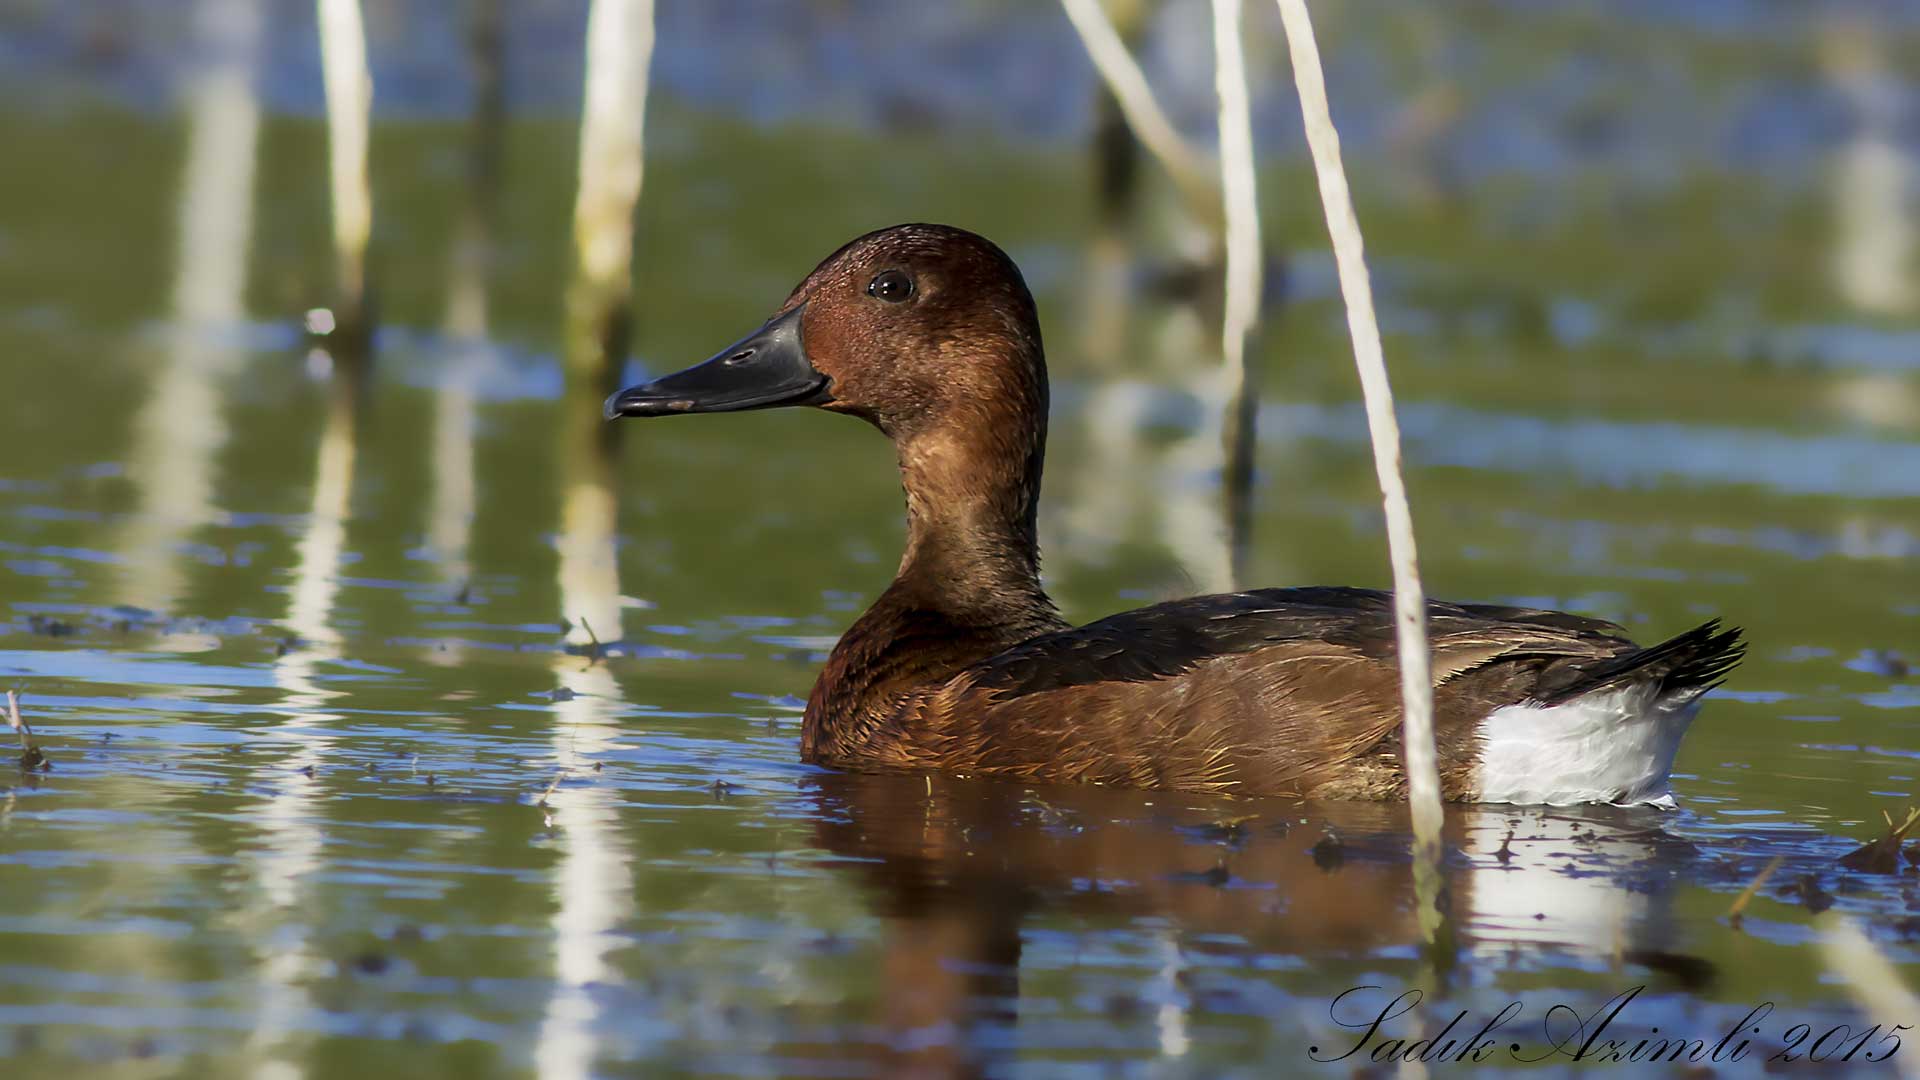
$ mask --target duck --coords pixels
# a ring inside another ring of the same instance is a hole
[[[1016,263],[989,239],[956,227],[914,222],[857,236],[819,262],[761,327],[696,366],[615,392],[603,406],[608,420],[805,407],[861,418],[891,440],[905,497],[905,547],[894,579],[836,643],[811,690],[800,730],[801,759],[840,770],[936,772],[1040,784],[1070,783],[1301,799],[1404,800],[1408,792],[1391,592],[1344,586],[1285,586],[1172,600],[1071,626],[1041,584],[1037,522],[1050,399],[1037,305]],[[1645,648],[1616,623],[1563,612],[1491,603],[1428,603],[1436,746],[1443,798],[1465,803],[1675,805],[1669,779],[1676,751],[1707,694],[1745,655],[1741,632],[1713,620]]]

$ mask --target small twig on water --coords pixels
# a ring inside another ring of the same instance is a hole
[[[7,693],[7,718],[10,726],[20,738],[22,751],[18,759],[21,767],[29,771],[43,771],[51,766],[44,753],[31,741],[31,729],[23,719],[18,706],[19,692],[9,689]]]
[[[1745,909],[1752,899],[1771,877],[1784,859],[1777,855],[1770,859],[1755,877],[1736,898],[1729,910],[1728,917],[1732,925],[1737,929],[1741,924]]]
[[[11,728],[20,735],[24,746],[31,734],[30,730],[21,716],[18,706],[18,692],[14,690],[7,690],[8,707],[7,712],[7,718]]]
[[[566,770],[560,770],[536,802],[536,805],[544,809],[548,806],[549,797],[555,792],[566,775]]]
[[[583,615],[580,619],[580,625],[589,637],[588,664],[589,668],[604,658],[604,646],[597,636],[586,618]]]
[[[1920,809],[1909,808],[1903,821],[1896,823],[1888,812],[1882,811],[1886,822],[1886,831],[1881,837],[1840,858],[1837,864],[1846,869],[1875,874],[1897,874],[1901,867],[1901,843],[1920,821]]]

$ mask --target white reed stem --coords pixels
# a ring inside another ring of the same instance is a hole
[[[1840,976],[1846,988],[1870,1020],[1891,1029],[1901,1025],[1912,1025],[1920,1014],[1920,999],[1904,982],[1881,948],[1875,945],[1853,921],[1835,915],[1823,916],[1826,923],[1822,946],[1828,968]],[[1896,1061],[1900,1075],[1909,1079],[1920,1078],[1920,1062],[1909,1055]]]
[[[641,190],[644,159],[644,122],[654,31],[654,0],[594,0],[588,20],[585,86],[574,235],[580,280],[598,306],[624,303],[630,285],[633,215]],[[596,319],[605,316],[605,310],[592,313]]]
[[[348,308],[348,318],[362,317],[365,286],[365,260],[370,237],[372,215],[368,158],[372,81],[368,65],[364,27],[359,0],[317,0],[324,88],[329,128],[329,169],[333,233],[341,300]]]
[[[1159,106],[1143,74],[1099,0],[1062,0],[1062,6],[1081,38],[1096,69],[1106,83],[1134,135],[1162,165],[1208,230],[1219,228],[1223,213],[1214,187],[1198,156],[1190,149]]]
[[[1230,572],[1237,580],[1243,539],[1235,525],[1243,525],[1250,493],[1257,396],[1248,355],[1250,340],[1259,318],[1263,268],[1263,259],[1251,117],[1242,41],[1243,0],[1213,0],[1213,14],[1222,198],[1225,211],[1225,285],[1222,344],[1225,367],[1225,480],[1229,502]]]
[[[1362,237],[1340,156],[1338,135],[1331,119],[1322,68],[1310,17],[1304,0],[1277,0],[1286,34],[1307,136],[1333,246],[1369,424],[1378,478],[1383,498],[1394,584],[1398,654],[1402,688],[1404,740],[1417,863],[1429,856],[1437,866],[1443,814],[1432,723],[1432,690],[1424,595],[1418,571],[1414,532],[1401,469],[1400,437],[1364,258]]]

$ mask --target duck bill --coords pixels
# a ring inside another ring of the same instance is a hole
[[[616,392],[604,404],[606,418],[665,416],[685,413],[728,412],[829,402],[829,378],[815,369],[807,357],[801,334],[803,304],[767,322],[760,329],[697,366]]]

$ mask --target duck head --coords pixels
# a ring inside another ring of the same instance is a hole
[[[809,406],[865,418],[901,445],[981,423],[1045,428],[1046,380],[1035,304],[1015,264],[993,243],[964,229],[909,223],[860,236],[829,256],[794,289],[776,315],[761,327],[695,367],[617,392],[604,405],[608,419]]]
[[[859,236],[829,256],[804,279],[767,324],[693,368],[618,392],[606,402],[607,417],[642,417],[803,405],[865,418],[890,438],[897,454],[907,512],[907,540],[894,581],[841,639],[809,698],[802,742],[808,756],[833,743],[841,726],[857,732],[911,686],[936,681],[1020,641],[1065,626],[1039,581],[1036,519],[1047,418],[1047,382],[1035,304],[1015,264],[996,246],[975,234],[945,226],[912,224]]]

